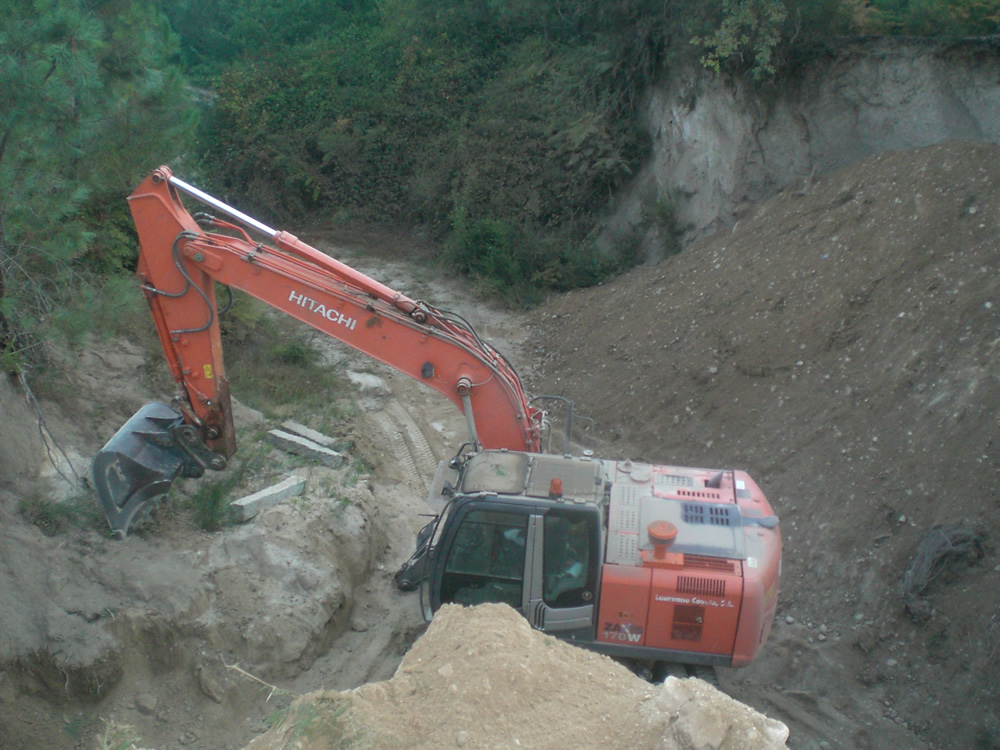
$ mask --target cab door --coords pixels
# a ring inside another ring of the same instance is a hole
[[[534,628],[565,638],[591,640],[594,636],[595,603],[597,596],[600,542],[599,514],[592,508],[570,507],[549,508],[544,514],[532,515],[529,525],[529,586],[526,594],[525,613]]]

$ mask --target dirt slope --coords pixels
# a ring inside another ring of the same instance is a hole
[[[764,488],[782,519],[784,566],[779,622],[765,657],[751,668],[722,678],[733,694],[791,724],[791,747],[857,747],[914,746],[923,741],[939,747],[1000,746],[997,667],[1000,650],[1000,568],[995,557],[1000,463],[996,442],[1000,433],[1000,249],[1000,148],[954,143],[909,152],[887,153],[743,210],[737,225],[654,267],[641,268],[610,284],[562,296],[532,315],[533,392],[558,392],[575,398],[579,411],[595,419],[601,452],[673,463],[747,468]],[[948,566],[926,591],[934,614],[918,623],[905,614],[897,586],[922,537],[935,525],[966,521],[986,534],[986,556],[976,564]]]
[[[534,392],[566,394],[599,426],[583,439],[603,455],[748,469],[768,493],[782,520],[785,545],[783,590],[778,621],[762,658],[748,670],[720,675],[727,692],[789,725],[791,748],[999,747],[1000,566],[996,560],[998,467],[1000,253],[997,249],[1000,148],[953,144],[873,159],[745,210],[738,226],[656,266],[642,268],[606,286],[567,295],[521,319],[481,306],[448,279],[421,283],[407,256],[417,249],[393,236],[363,235],[352,242],[377,253],[367,271],[392,286],[463,312],[488,340],[513,358]],[[391,677],[421,627],[415,598],[390,589],[391,570],[408,554],[424,508],[422,476],[460,441],[465,425],[441,397],[347,352],[330,351],[330,360],[359,384],[359,420],[343,427],[375,469],[370,476],[332,474],[262,453],[262,470],[310,471],[308,496],[240,528],[213,535],[198,531],[179,513],[163,512],[155,533],[120,544],[87,530],[46,537],[17,511],[23,500],[61,500],[52,466],[23,466],[46,452],[30,437],[38,427],[15,391],[0,391],[4,414],[0,453],[8,457],[0,492],[0,748],[92,748],[103,717],[134,726],[147,747],[242,748],[294,694],[324,689],[346,690]],[[49,428],[80,474],[95,450],[144,400],[168,395],[143,392],[137,372],[146,366],[142,350],[117,344],[82,352],[67,387],[44,403]],[[929,528],[961,521],[983,536],[981,560],[965,556],[943,568],[924,593],[930,612],[918,621],[906,614],[897,587]],[[280,688],[275,694],[224,666],[235,662]],[[243,449],[251,448],[260,424],[247,414],[240,421]]]
[[[341,693],[320,692],[305,696],[290,707],[279,726],[251,743],[247,750],[343,747],[370,748],[496,748],[519,747],[558,750],[565,748],[642,748],[668,750],[712,748],[767,750],[785,747],[788,728],[741,705],[700,680],[669,678],[665,685],[652,685],[607,657],[574,647],[534,630],[520,614],[504,604],[487,604],[469,608],[449,604],[438,612],[428,630],[407,653],[393,678]]]

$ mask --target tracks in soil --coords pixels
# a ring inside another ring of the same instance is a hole
[[[407,485],[422,497],[426,496],[429,488],[429,481],[434,472],[438,459],[420,428],[407,410],[396,400],[389,402],[384,410],[372,415],[372,420],[384,437],[387,451],[396,463]]]
[[[386,380],[392,383],[391,394],[378,409],[365,414],[365,421],[373,432],[372,439],[379,447],[381,465],[369,482],[375,503],[372,512],[379,515],[389,531],[389,544],[369,577],[355,586],[349,628],[336,638],[327,652],[287,687],[297,693],[321,688],[339,690],[353,689],[365,683],[391,678],[403,655],[426,627],[421,615],[416,593],[402,593],[394,587],[393,572],[412,553],[416,530],[426,519],[420,518],[430,511],[425,502],[429,484],[441,455],[432,446],[420,425],[432,422],[437,416],[415,386],[386,372]],[[413,411],[402,404],[401,398],[413,401]]]

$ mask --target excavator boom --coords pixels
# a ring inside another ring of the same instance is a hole
[[[222,469],[237,448],[223,357],[215,292],[216,283],[241,290],[441,392],[465,414],[472,443],[478,448],[500,448],[532,452],[540,451],[541,414],[529,404],[521,383],[511,364],[457,315],[407,297],[332,258],[286,232],[278,232],[173,176],[169,167],[159,167],[128,197],[141,244],[137,272],[179,393],[172,409],[161,404],[144,406],[111,440],[93,461],[97,493],[113,530],[124,537],[135,517],[179,475],[197,476],[207,468]],[[181,202],[182,192],[228,218],[190,214]]]

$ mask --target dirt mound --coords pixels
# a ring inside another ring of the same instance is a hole
[[[531,337],[539,362],[531,377],[533,392],[559,392],[575,399],[579,412],[596,419],[598,452],[672,463],[749,468],[781,515],[785,547],[779,624],[761,662],[729,679],[734,695],[775,712],[792,726],[793,747],[823,741],[839,746],[885,746],[887,738],[955,747],[1000,740],[996,672],[1000,640],[1000,573],[990,541],[985,562],[948,571],[925,591],[934,613],[925,623],[907,618],[897,587],[926,530],[938,524],[969,522],[997,539],[1000,462],[995,444],[1000,431],[1000,254],[997,243],[1000,208],[1000,148],[991,145],[952,143],[909,152],[886,153],[743,210],[737,225],[653,267],[641,268],[608,285],[562,296],[533,315]]]
[[[697,679],[676,680],[655,687],[607,657],[577,648],[533,630],[519,613],[502,604],[466,608],[450,605],[439,610],[425,635],[414,644],[391,680],[369,684],[345,693],[312,693],[293,704],[278,727],[251,743],[249,750],[342,746],[378,748],[395,747],[427,748],[458,747],[598,748],[623,747],[677,749],[698,748],[783,748],[789,731],[780,722],[761,716]]]

